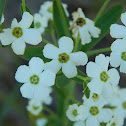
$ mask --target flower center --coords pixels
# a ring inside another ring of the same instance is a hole
[[[112,123],[111,126],[116,126],[116,123]]]
[[[99,95],[97,94],[93,94],[92,99],[95,101],[99,99]]]
[[[77,110],[74,110],[73,113],[74,116],[78,116],[78,114]]]
[[[38,110],[40,108],[37,106],[32,106],[32,107],[34,110]]]
[[[123,108],[126,109],[126,101],[122,103]]]
[[[122,52],[121,58],[125,61],[126,61],[126,52]]]
[[[41,27],[41,23],[40,22],[36,22],[35,25],[36,28],[40,28]]]
[[[105,81],[107,81],[109,77],[105,71],[103,71],[100,75],[101,81],[107,82]]]
[[[69,59],[69,55],[65,54],[67,53],[61,53],[63,54],[59,54],[59,59],[58,57],[59,62],[64,63],[66,63]]]
[[[53,11],[53,7],[51,6],[46,10],[50,13],[54,12]]]
[[[78,18],[76,21],[76,24],[80,26],[82,26],[86,24],[86,20],[82,18]]]
[[[17,37],[15,38],[20,38],[23,34],[22,28],[18,27],[15,27],[12,32],[13,36]]]
[[[39,77],[36,75],[34,75],[30,77],[30,81],[32,85],[33,84],[37,85],[39,81]]]
[[[99,112],[98,108],[95,106],[90,108],[90,113],[94,116],[98,114]]]

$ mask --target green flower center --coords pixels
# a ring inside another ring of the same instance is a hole
[[[111,126],[116,126],[116,123],[112,123]]]
[[[63,54],[59,54],[59,59],[58,57],[59,62],[64,63],[66,63],[69,59],[69,55],[65,54],[67,53],[61,53]]]
[[[99,95],[97,94],[93,94],[92,98],[94,101],[99,99]]]
[[[74,110],[73,113],[74,116],[78,116],[78,114],[77,110]]]
[[[39,81],[39,77],[36,75],[34,75],[30,77],[30,81],[32,85],[33,84],[37,85]]]
[[[99,112],[98,108],[95,106],[90,108],[90,113],[94,116],[98,114]]]
[[[50,13],[53,13],[53,7],[51,6],[46,10]]]
[[[123,108],[126,109],[126,101],[122,103]]]
[[[41,23],[40,22],[36,22],[35,25],[36,28],[40,28],[41,27]]]
[[[76,21],[76,24],[82,27],[82,26],[86,24],[86,20],[82,18],[78,18]]]
[[[32,106],[32,107],[34,110],[38,110],[40,108],[37,106]]]
[[[121,58],[125,61],[126,61],[126,52],[122,52]]]
[[[20,38],[23,34],[22,28],[18,27],[15,27],[12,32],[13,36],[17,37],[15,38]]]
[[[100,75],[100,77],[101,81],[106,82],[107,81],[109,77],[105,71],[103,71]]]
[[[101,124],[100,122],[100,126],[106,126],[107,124],[102,122]]]

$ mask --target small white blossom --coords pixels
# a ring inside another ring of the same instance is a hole
[[[115,67],[119,67],[120,65],[120,72],[125,73],[126,73],[126,38],[122,39],[118,39],[113,42],[111,46],[111,49],[112,51],[110,55],[110,62],[111,66]]]
[[[42,100],[46,99],[49,95],[51,91],[50,88],[50,86],[54,85],[55,79],[55,73],[52,72],[47,70],[43,71],[44,67],[44,63],[43,60],[37,57],[33,57],[29,62],[29,66],[23,65],[19,66],[19,67],[16,72],[15,77],[16,80],[21,83],[24,83],[20,89],[21,92],[23,97],[31,99],[37,99],[41,100],[42,98]]]
[[[39,100],[35,100],[33,99],[31,100],[30,100],[27,107],[27,112],[28,110],[31,114],[36,116],[39,115],[39,114],[42,110],[43,109],[42,104],[43,103]]]
[[[78,8],[77,12],[75,12],[72,14],[73,18],[73,22],[70,28],[72,30],[73,28],[73,37],[77,37],[78,34],[77,33],[79,32],[81,40],[81,42],[83,45],[87,43],[90,43],[91,41],[91,36],[95,38],[98,38],[100,33],[101,33],[101,30],[99,28],[95,27],[95,25],[93,21],[85,17],[85,16],[81,8]]]
[[[76,66],[83,65],[85,65],[87,63],[88,59],[87,55],[83,52],[82,51],[71,53],[73,49],[73,40],[71,38],[64,36],[65,37],[61,37],[58,42],[59,46],[59,48],[55,47],[54,45],[50,44],[45,45],[44,50],[43,48],[43,53],[46,58],[53,59],[51,62],[45,64],[45,68],[43,69],[48,69],[53,71],[53,72],[57,73],[61,68],[62,66],[62,71],[65,75],[67,78],[71,78],[76,76],[77,74],[77,70]]]
[[[34,24],[35,28],[39,30],[41,34],[46,30],[44,29],[48,26],[48,22],[46,18],[46,17],[43,16],[43,18],[39,13],[35,13],[37,14],[34,14]]]
[[[126,37],[126,12],[124,13],[122,13],[121,16],[121,20],[122,22],[125,26],[116,24],[112,24],[110,28],[110,35],[114,38],[125,38]]]
[[[76,104],[72,104],[74,105],[70,105],[66,113],[66,114],[69,119],[69,120],[74,121],[78,121],[83,120],[83,119],[85,115],[83,112],[83,106],[81,106],[83,105],[79,106]]]
[[[87,75],[93,79],[88,83],[88,86],[91,92],[94,93],[99,94],[103,93],[104,97],[110,97],[112,94],[112,86],[117,86],[119,82],[120,77],[118,71],[114,68],[108,70],[109,62],[109,57],[105,57],[105,55],[101,54],[97,56],[96,56],[95,60],[95,64],[94,62],[90,62],[87,64],[86,71]]]
[[[11,26],[11,28],[5,29],[3,29],[3,33],[0,33],[0,39],[3,46],[4,44],[4,46],[12,44],[11,46],[15,54],[19,55],[23,55],[25,51],[26,43],[33,45],[35,45],[39,44],[42,40],[42,38],[40,32],[38,30],[33,28],[29,28],[31,25],[33,21],[33,16],[29,13],[28,12],[24,12],[22,18],[22,20],[18,23],[16,18],[13,19]]]
[[[4,21],[4,15],[2,15],[0,23],[1,25]]]
[[[47,119],[45,118],[39,118],[38,120],[37,118],[36,125],[37,126],[45,126],[47,123]]]
[[[86,126],[85,123],[85,121],[78,121],[74,123],[73,126]]]
[[[106,126],[123,126],[124,122],[124,119],[123,118],[118,116],[114,116],[112,119]]]
[[[39,13],[43,16],[47,18],[47,20],[53,20],[53,2],[51,1],[47,1],[45,2],[41,5]],[[63,4],[65,3],[62,4],[64,9],[67,16],[69,16],[69,14],[67,10],[67,4]]]

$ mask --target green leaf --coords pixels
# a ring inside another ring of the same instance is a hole
[[[116,23],[120,17],[121,14],[123,10],[123,6],[121,5],[117,5],[111,8],[102,16],[97,20],[95,25],[97,25],[95,26],[101,29],[101,33],[99,37],[100,38],[92,38],[92,39],[91,43],[87,44],[83,46],[82,46],[81,50],[85,52],[94,47],[109,31],[109,27],[110,29],[111,24]]]
[[[88,87],[87,86],[88,82],[83,81],[83,88],[84,88],[83,92],[87,99],[88,98],[90,97],[90,91]]]
[[[25,4],[26,11],[30,13],[32,16],[32,14],[28,6],[26,5]],[[23,8],[22,3],[20,7],[21,9],[21,13],[23,16],[24,11],[23,13]],[[30,28],[34,28],[34,21],[33,21],[30,27]]]
[[[0,0],[0,20],[1,22],[2,15],[5,7],[6,1],[7,0]]]
[[[70,25],[69,24],[69,20],[66,15],[63,7],[60,1],[61,0],[54,0],[53,3],[53,16],[56,29],[57,33],[59,37],[66,36],[71,37],[72,33],[69,29]]]
[[[26,60],[29,60],[33,57],[41,57],[39,58],[43,59],[44,62],[48,62],[51,60],[46,58],[45,58],[43,54],[43,51],[42,51],[44,47],[28,47],[30,48],[26,48],[24,55],[21,55],[21,59],[22,58]]]

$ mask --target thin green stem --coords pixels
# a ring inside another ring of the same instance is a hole
[[[54,28],[51,32],[51,35],[55,46],[58,46],[56,38]]]
[[[25,0],[22,0],[22,2],[23,12],[27,11],[26,10],[25,5]]]
[[[104,49],[99,49],[91,51],[86,52],[87,55],[90,56],[100,53],[106,52],[110,52],[112,50],[109,48],[102,48]]]
[[[80,39],[79,34],[75,39],[75,46],[73,51],[76,52],[78,50],[79,42]]]
[[[103,12],[106,7],[110,1],[111,0],[105,0],[104,4],[103,4],[98,13],[94,20],[95,22],[99,19]]]
[[[80,75],[77,75],[76,77],[84,81],[90,81],[92,79],[89,77],[84,77]]]
[[[44,44],[49,44],[47,43],[51,44],[52,43],[47,40],[43,38],[42,37],[42,42],[46,43]]]

